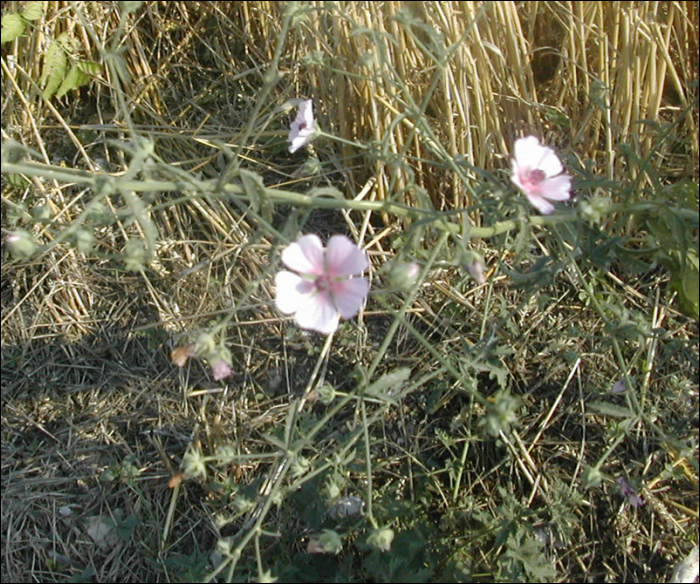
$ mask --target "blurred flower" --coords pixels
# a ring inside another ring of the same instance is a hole
[[[211,366],[214,380],[219,381],[231,375],[232,371],[231,367],[232,359],[231,352],[225,347],[220,347],[209,355],[208,354],[207,359]]]
[[[289,152],[293,153],[307,144],[312,140],[316,132],[316,126],[313,114],[313,100],[306,100],[299,103],[297,116],[291,125],[288,140],[290,143]]]
[[[226,363],[223,359],[220,359],[211,365],[214,380],[218,381],[223,379],[231,375],[232,371],[230,364]]]
[[[486,283],[486,278],[484,274],[483,265],[477,258],[471,262],[466,264],[466,268],[471,277],[480,285]]]
[[[616,482],[622,494],[627,498],[630,505],[635,508],[638,508],[644,504],[644,501],[636,493],[623,477],[616,478]]]
[[[564,201],[570,199],[571,177],[563,173],[563,167],[555,152],[549,147],[541,146],[538,139],[532,136],[516,140],[514,147],[515,157],[512,161],[512,168],[513,172],[511,179],[523,192],[528,198],[531,204],[544,214],[550,214],[556,209],[549,201]]]
[[[337,329],[340,316],[347,319],[356,315],[369,291],[368,280],[358,276],[368,268],[368,262],[364,253],[345,235],[335,235],[331,237],[325,250],[318,235],[303,235],[298,241],[289,245],[282,253],[282,260],[285,265],[296,272],[282,271],[276,275],[276,304],[279,310],[286,314],[295,314],[295,321],[301,328],[315,330],[324,334],[331,334]]]
[[[621,393],[625,392],[628,388],[627,384],[624,378],[622,378],[615,382],[615,383],[612,388],[612,393]]]

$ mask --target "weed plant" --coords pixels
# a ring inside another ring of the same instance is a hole
[[[667,581],[673,566],[698,543],[698,9],[696,2],[3,2],[2,54],[2,581],[235,582],[424,582]],[[324,244],[340,234],[362,250],[369,293],[359,312],[323,334],[296,326],[300,318],[280,297],[290,247],[312,233]],[[555,152],[571,182],[571,198],[542,215],[511,180],[515,141],[532,135]],[[303,135],[289,152],[290,123],[309,100],[313,107],[313,132],[306,104],[294,131]]]

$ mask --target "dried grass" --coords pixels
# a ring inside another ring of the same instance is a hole
[[[153,168],[153,180],[169,164],[210,179],[219,177],[227,162],[224,144],[264,177],[267,185],[291,189],[333,184],[350,197],[406,202],[451,211],[478,203],[471,168],[504,169],[513,139],[524,132],[538,134],[616,181],[630,169],[615,145],[628,142],[663,180],[698,176],[698,7],[696,2],[375,2],[307,3],[305,16],[289,34],[279,66],[284,76],[248,128],[282,22],[282,2],[146,3],[127,32],[122,53],[128,77],[106,67],[103,80],[55,105],[42,100],[36,86],[47,41],[70,29],[84,58],[100,61],[109,50],[119,20],[117,3],[73,3],[48,2],[44,28],[3,48],[3,134],[39,152],[43,161],[90,169],[103,158],[114,173],[126,172],[121,147],[137,133],[154,139],[163,165]],[[270,257],[278,240],[252,213],[222,199],[196,198],[175,206],[167,193],[154,196],[151,217],[161,232],[155,263],[143,274],[124,273],[108,256],[89,259],[64,245],[26,263],[2,262],[2,511],[3,581],[56,581],[92,566],[97,581],[171,581],[178,555],[206,563],[218,537],[240,526],[217,520],[229,512],[209,484],[189,482],[173,490],[167,486],[189,444],[199,444],[206,453],[232,442],[240,455],[264,450],[262,434],[284,423],[290,396],[304,389],[319,350],[306,336],[289,333],[271,306]],[[449,435],[458,416],[474,421],[478,408],[407,329],[399,334],[386,366],[410,365],[425,391],[384,420],[376,483],[410,501],[423,480],[437,493],[431,512],[443,517],[444,534],[461,543],[477,509],[499,514],[504,489],[522,497],[534,509],[547,509],[562,490],[576,491],[583,460],[597,461],[614,436],[609,418],[586,411],[585,402],[604,393],[619,373],[609,345],[610,325],[579,300],[580,280],[568,271],[536,301],[498,276],[491,286],[473,286],[448,264],[437,269],[407,317],[441,355],[485,355],[495,343],[514,350],[503,362],[525,405],[520,427],[502,452],[489,441],[477,441],[464,462],[462,483],[455,485],[424,462],[454,460],[454,447],[435,439],[439,430]],[[671,308],[665,275],[654,271],[623,281],[612,274],[602,287],[621,304],[646,317],[649,328],[666,327],[672,341],[625,339],[624,346],[649,408],[669,434],[696,445],[688,452],[639,428],[606,472],[645,475],[647,506],[634,516],[615,504],[611,485],[585,494],[566,552],[558,553],[557,569],[564,580],[657,580],[697,536],[697,326]],[[348,142],[316,146],[325,174],[298,179],[296,162],[282,153],[286,121],[279,104],[305,95],[318,105],[323,126]],[[228,340],[238,368],[228,384],[213,384],[199,362],[180,372],[169,364],[170,349],[236,306]],[[318,210],[309,215],[297,210],[301,218],[324,233],[344,228],[367,243],[376,269],[394,253],[392,238],[404,227],[394,217]],[[386,308],[371,305],[364,317],[372,322],[371,332],[351,328],[328,364],[327,381],[349,392],[353,364],[368,364],[392,321]],[[20,194],[3,186],[3,226],[16,203],[48,205],[56,222],[69,226],[84,214],[91,192],[35,177]],[[130,534],[105,548],[85,535],[90,517],[140,517]],[[223,470],[216,478],[250,486],[270,468],[261,460]],[[139,228],[126,220],[99,232],[100,244],[115,255]],[[641,121],[669,122],[685,112],[671,139],[661,144]],[[517,270],[522,260],[504,246],[486,251],[488,262]],[[472,565],[491,566],[499,550],[482,548],[475,537]],[[488,374],[469,370],[470,379],[487,393],[493,389]],[[299,526],[281,514],[276,517],[281,532],[297,533]],[[48,242],[59,236],[48,225],[39,236]],[[117,479],[100,483],[108,469]],[[303,61],[310,54],[324,66]]]

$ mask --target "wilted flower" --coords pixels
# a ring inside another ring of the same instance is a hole
[[[282,271],[276,275],[276,304],[280,311],[286,314],[295,314],[295,321],[301,328],[314,330],[329,335],[337,329],[340,317],[351,318],[357,314],[369,290],[369,282],[360,276],[368,267],[368,262],[364,253],[345,235],[332,235],[325,250],[318,236],[311,234],[303,236],[296,242],[289,245],[282,253],[282,262],[297,273]]]
[[[563,167],[555,152],[549,147],[541,146],[538,139],[532,136],[516,140],[514,147],[515,157],[512,161],[512,168],[513,172],[511,179],[524,193],[528,198],[531,204],[544,214],[550,214],[556,209],[549,201],[564,201],[570,199],[571,177],[563,173]]]
[[[231,375],[232,371],[231,365],[232,359],[231,352],[225,347],[221,347],[207,356],[207,358],[211,366],[214,380],[219,381]]]
[[[299,103],[297,116],[291,125],[288,140],[290,143],[289,152],[293,153],[307,144],[312,140],[316,132],[316,126],[313,114],[313,100],[306,100]]]
[[[211,365],[213,378],[217,381],[221,380],[231,375],[232,371],[230,364],[223,359],[219,359]]]
[[[627,498],[630,505],[635,508],[638,508],[644,504],[644,502],[641,497],[636,494],[636,493],[623,477],[619,477],[615,480],[622,494]]]
[[[196,354],[194,349],[194,345],[190,344],[189,345],[179,346],[172,350],[171,355],[171,359],[172,363],[178,367],[184,367],[190,357],[194,357]]]

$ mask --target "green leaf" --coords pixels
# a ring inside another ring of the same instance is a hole
[[[7,14],[2,16],[1,27],[1,44],[12,41],[21,35],[22,35],[25,29],[25,22],[19,14]]]
[[[385,374],[367,388],[365,393],[391,403],[396,403],[394,398],[400,391],[402,386],[410,377],[411,373],[411,369],[406,366]]]
[[[76,64],[80,70],[87,75],[96,76],[102,74],[102,65],[99,63],[91,61],[80,61]]]
[[[119,3],[121,9],[124,14],[128,14],[136,11],[140,8],[143,3],[142,1],[123,1]]]
[[[635,415],[632,411],[627,408],[608,402],[597,401],[588,404],[588,407],[595,412],[605,415],[622,418],[629,418]]]
[[[44,87],[43,95],[44,99],[49,100],[60,86],[66,74],[67,62],[67,57],[63,48],[63,42],[67,36],[64,32],[57,40],[52,41],[48,49],[44,60],[44,64],[40,82]]]
[[[45,2],[39,1],[31,1],[26,3],[22,12],[22,17],[28,21],[32,21],[39,20],[43,14],[44,10]]]
[[[258,174],[252,171],[240,169],[239,174],[243,187],[249,199],[252,209],[257,213],[259,213],[261,208],[261,201],[266,198],[266,189],[262,177]]]
[[[71,90],[85,84],[90,80],[89,76],[82,72],[78,66],[79,65],[73,65],[68,73],[63,80],[60,86],[56,92],[56,98],[60,98],[62,97]]]
[[[696,319],[700,318],[700,298],[699,281],[700,277],[699,260],[698,254],[693,250],[688,250],[683,267],[680,272],[680,281],[677,286],[681,299],[681,307],[686,314]]]

